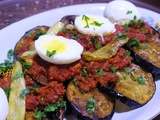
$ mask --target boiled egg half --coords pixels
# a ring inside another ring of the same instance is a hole
[[[138,10],[136,6],[132,3],[128,1],[122,0],[116,0],[109,2],[106,6],[104,12],[104,16],[108,18],[108,19],[114,23],[116,22],[120,22],[123,21],[121,22],[127,23],[131,20],[135,19],[136,18],[137,20],[141,18],[140,12]]]
[[[46,61],[51,62],[49,63],[60,64],[67,64],[72,63],[80,59],[83,51],[83,49],[82,45],[75,40],[71,39],[68,39],[64,37],[60,36],[58,36],[50,34],[46,34],[39,37],[35,42],[35,48],[39,56]]]
[[[8,102],[7,97],[3,89],[1,87],[0,89],[0,120],[6,120],[8,113]]]
[[[97,35],[102,36],[115,32],[115,27],[113,23],[112,23],[106,18],[102,16],[89,14],[86,14],[78,16],[75,18],[75,26],[78,31],[83,34],[93,35]]]

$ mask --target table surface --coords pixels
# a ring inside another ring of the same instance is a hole
[[[110,1],[112,0],[0,0],[0,29],[2,29],[7,26],[22,19],[26,18],[33,15],[43,12],[48,10],[65,6],[73,5],[77,4],[94,3],[105,3]],[[160,1],[158,0],[128,0],[134,3],[137,6],[149,9],[154,11],[160,13]],[[160,115],[153,119],[156,120],[160,120]]]

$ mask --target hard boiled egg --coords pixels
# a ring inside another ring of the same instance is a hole
[[[72,63],[80,59],[83,51],[83,49],[82,45],[75,40],[71,39],[68,39],[61,36],[58,36],[50,34],[46,34],[39,37],[38,40],[35,41],[35,48],[39,56],[46,61],[51,62],[49,63],[60,64],[67,64]]]
[[[114,23],[115,22],[119,22],[124,21],[122,22],[127,23],[131,20],[133,20],[136,15],[136,19],[140,19],[141,17],[141,16],[136,6],[130,2],[129,1],[121,0],[114,0],[116,1],[112,1],[107,4],[105,9],[104,12],[104,16],[108,18],[108,19]]]
[[[113,23],[112,23],[106,18],[102,16],[89,14],[84,14],[86,15],[81,15],[76,17],[75,20],[75,26],[78,31],[83,34],[98,35],[100,36],[108,34],[115,32],[115,27]]]
[[[6,120],[8,113],[8,102],[7,97],[3,89],[1,87],[0,89],[0,120]]]

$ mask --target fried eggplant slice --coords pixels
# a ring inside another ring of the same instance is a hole
[[[33,44],[36,39],[38,39],[39,36],[45,34],[46,34],[47,30],[48,32],[49,27],[47,26],[39,26],[37,27],[36,27],[26,32],[22,37],[17,43],[14,49],[14,55],[15,59],[18,59],[25,51],[34,50],[35,50],[34,44]]]
[[[108,85],[109,86],[104,86],[102,87],[103,91],[108,93],[110,94],[117,99],[127,105],[132,108],[137,108],[144,105],[145,104],[152,98],[155,92],[156,88],[155,83],[151,74],[143,70],[138,66],[134,64],[133,64],[129,67],[125,67],[125,68],[121,70],[116,72],[117,79],[116,83]]]
[[[67,88],[67,97],[69,101],[70,102],[73,109],[72,111],[73,115],[75,115],[78,119],[85,120],[85,119],[92,120],[90,119],[97,120],[110,120],[112,117],[114,113],[115,101],[114,99],[107,95],[101,92],[97,89],[96,89],[93,91],[85,93],[80,92],[79,88],[75,86],[74,82],[70,82]]]
[[[115,38],[108,43],[103,47],[95,51],[91,52],[83,52],[82,55],[83,56],[85,60],[90,61],[96,61],[109,59],[115,55],[116,55],[119,49],[128,42],[129,38],[126,37],[125,39],[121,39],[117,37]]]
[[[160,39],[157,37],[153,35],[147,37],[147,41],[145,42],[139,42],[139,44],[135,46],[131,45],[133,44],[131,40],[128,45],[130,47],[128,47],[130,51],[131,51],[133,56],[136,63],[149,72],[153,73],[154,74],[159,74],[160,72],[160,61],[159,63],[160,59]]]

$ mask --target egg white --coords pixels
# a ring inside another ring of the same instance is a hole
[[[58,64],[67,64],[72,63],[80,59],[81,57],[82,51],[83,53],[83,49],[82,45],[75,40],[71,39],[68,39],[61,36],[52,35],[50,34],[45,34],[47,35],[43,35],[38,38],[39,39],[35,41],[35,47],[37,52],[40,57],[46,61],[47,61],[51,63]],[[57,44],[56,42],[58,41],[58,45],[59,43],[61,44],[62,42],[63,46],[59,45],[57,46],[59,47],[55,49],[61,49],[62,50],[57,50],[55,54],[50,57],[46,56],[46,52],[48,48],[44,45],[46,44],[57,47],[56,44]]]
[[[137,20],[141,18],[140,12],[138,10],[136,6],[132,3],[128,1],[122,0],[114,0],[116,1],[112,1],[107,4],[104,11],[104,16],[108,18],[108,19],[114,23],[115,22],[124,21],[125,24],[125,21],[128,22],[127,20],[133,20],[135,15]],[[127,14],[128,11],[130,11],[132,12]]]
[[[106,18],[102,16],[89,14],[85,14],[83,15],[77,16],[75,20],[75,26],[78,31],[83,34],[95,35],[102,36],[115,32],[115,27],[113,23],[112,23]],[[96,22],[100,24],[102,25],[96,25],[92,23]],[[85,20],[84,16],[88,17],[90,19],[86,20]],[[88,27],[85,26],[88,24]]]
[[[8,113],[8,102],[7,97],[3,89],[1,87],[0,89],[0,120],[6,120]]]

